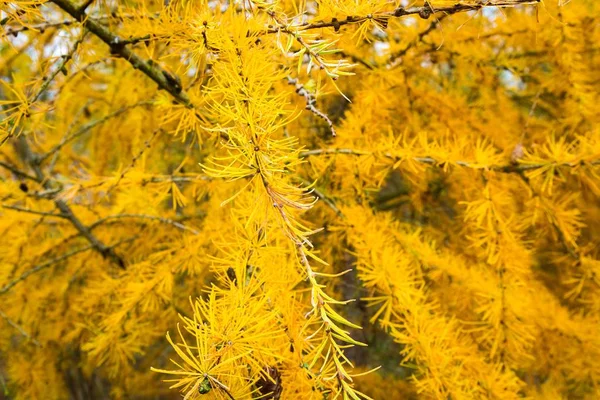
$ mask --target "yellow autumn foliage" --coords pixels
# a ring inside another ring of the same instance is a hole
[[[0,0],[0,398],[13,399],[235,399],[440,399],[600,399],[600,4],[593,0],[129,0]]]

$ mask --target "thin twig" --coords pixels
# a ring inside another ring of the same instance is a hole
[[[312,183],[307,180],[301,177],[294,178],[300,183],[309,188],[307,192],[314,195],[321,200],[333,210],[340,218],[346,218],[341,211],[336,205],[334,201],[328,196],[320,190],[316,188]]]
[[[0,309],[0,317],[1,317],[7,321],[7,323],[17,330],[18,330],[20,334],[29,340],[35,345],[41,348],[41,344],[27,332],[19,325],[11,319],[3,312]]]
[[[296,79],[288,77],[288,84],[294,85],[296,89],[296,93],[300,96],[304,97],[306,101],[306,106],[305,108],[318,117],[322,119],[327,123],[333,137],[337,136],[336,135],[336,131],[333,123],[329,117],[325,113],[321,111],[315,106],[316,102],[315,96],[311,93]]]
[[[152,37],[150,34],[139,37],[131,37],[122,41],[121,43],[124,45],[133,45],[138,43],[147,41],[151,39]]]
[[[175,176],[170,175],[166,176],[156,176],[143,180],[141,184],[149,183],[172,182],[176,183],[181,182],[181,183],[188,182],[212,181],[213,179],[212,177],[204,175],[184,176]]]
[[[418,34],[416,38],[407,44],[403,49],[392,54],[389,58],[386,64],[387,68],[392,68],[397,64],[399,59],[405,55],[408,51],[419,43],[440,24],[442,20],[450,14],[444,14],[437,18],[424,30]]]
[[[392,18],[397,18],[409,15],[417,15],[424,19],[428,19],[432,14],[441,13],[452,14],[469,11],[476,11],[484,8],[499,7],[513,7],[519,5],[537,4],[542,0],[491,0],[475,4],[456,3],[455,5],[434,7],[428,3],[424,6],[407,8],[399,7],[392,11],[383,12],[370,14],[365,16],[349,16],[345,19],[341,20],[335,18],[330,21],[325,21],[310,23],[304,23],[291,26],[301,31],[306,30],[325,28],[333,28],[338,31],[342,26],[364,22],[370,20],[388,20]],[[277,33],[281,29],[278,27],[267,29],[266,33]]]
[[[139,159],[145,152],[145,151],[151,147],[152,142],[161,130],[160,128],[154,131],[149,139],[145,141],[144,146],[132,159],[131,163],[122,171],[119,177],[115,183],[107,190],[104,196],[108,197],[110,193],[114,190],[125,176],[135,165]]]
[[[486,169],[506,173],[515,173],[547,167],[550,163],[520,164],[493,165],[483,166],[475,165],[473,162],[460,161],[452,161],[448,163],[458,165],[464,167],[478,169]],[[299,157],[305,157],[323,155],[340,154],[358,156],[365,156],[370,155],[375,156],[379,154],[375,152],[364,151],[345,148],[335,149],[337,148],[330,148],[328,149],[316,149],[300,152]],[[600,159],[584,162],[560,163],[553,163],[557,167],[576,167],[582,165],[589,165],[593,166],[600,165]],[[411,157],[410,160],[425,164],[433,165],[437,165],[446,163],[435,159],[431,157]],[[383,157],[398,161],[402,158],[390,153],[378,153]]]
[[[54,202],[63,215],[67,218],[80,234],[90,242],[95,250],[101,254],[105,258],[107,258],[121,268],[125,269],[125,264],[122,258],[115,253],[112,248],[106,246],[97,238],[92,233],[77,217],[65,201],[55,198]],[[47,179],[40,166],[39,156],[33,152],[25,136],[21,135],[18,140],[21,156],[26,163],[28,163],[35,173],[37,179],[43,187],[47,190],[53,189],[52,184]]]
[[[73,118],[62,137],[60,143],[65,142],[72,132],[76,124],[79,120],[81,116],[85,111],[90,104],[92,100],[88,100],[78,111]],[[53,171],[59,156],[59,152],[57,150],[53,155],[51,160],[47,169],[47,175],[51,175]]]
[[[31,180],[37,182],[37,178],[26,173],[9,164],[0,161],[0,167],[2,167],[10,171],[17,176],[21,177],[22,178]]]
[[[78,23],[79,21],[68,19],[70,20],[54,21],[55,22],[50,21],[32,25],[10,26],[5,28],[4,37],[9,35],[16,36],[21,32],[30,31],[34,31],[43,33],[48,29],[66,27]],[[122,20],[134,17],[130,15],[107,15],[105,16],[89,16],[89,18],[99,23],[115,19]]]
[[[69,258],[73,256],[88,250],[93,249],[94,245],[89,245],[84,247],[83,247],[64,254],[60,256],[33,267],[25,272],[17,278],[13,280],[0,289],[0,295],[7,293],[14,286],[28,278],[29,276],[47,268],[53,265]]]
[[[68,217],[65,215],[56,213],[39,211],[20,207],[19,206],[7,205],[2,205],[3,208],[9,209],[21,212],[28,213],[45,216],[64,218],[66,219]]]
[[[33,198],[53,199],[56,195],[62,191],[62,189],[60,188],[55,188],[55,189],[39,191],[28,192],[26,196],[35,197]]]
[[[560,242],[568,254],[579,264],[581,261],[581,256],[573,245],[568,242],[561,228],[557,225],[555,221],[549,220],[550,224],[558,237]],[[523,173],[519,173],[519,176],[528,187],[532,193],[535,197],[542,198],[542,197],[535,189],[531,183],[530,179]]]
[[[6,381],[1,371],[0,372],[0,383],[2,387],[4,396],[8,397],[9,393],[8,389],[6,385]]]
[[[40,156],[39,163],[43,162],[49,157],[63,148],[66,144],[94,128],[99,125],[132,109],[141,106],[150,105],[155,104],[151,101],[145,100],[121,108],[108,114],[101,118],[84,125],[75,132],[64,137],[56,146],[46,153]]]
[[[358,56],[348,52],[347,50],[339,49],[336,53],[342,56],[343,57],[347,57],[349,58],[353,61],[362,65],[368,69],[370,70],[374,70],[375,66],[369,62],[362,58]]]
[[[44,81],[40,88],[34,97],[30,100],[30,104],[36,102],[39,98],[48,88],[51,83],[58,74],[65,69],[66,65],[72,58],[79,46],[85,38],[87,32],[85,30],[80,38],[76,40],[71,51],[65,55],[61,56],[62,60],[54,71],[44,79]]]
[[[65,260],[80,253],[84,252],[88,250],[94,249],[94,245],[90,245],[71,251],[60,256],[37,265],[25,272],[17,278],[10,282],[0,289],[0,296],[8,292],[12,288],[19,283],[23,281],[33,274],[43,270],[55,264]],[[136,238],[129,238],[120,241],[106,248],[113,249],[118,246],[122,244],[130,241]]]
[[[129,218],[133,218],[153,220],[159,221],[165,224],[171,225],[181,230],[188,231],[195,235],[199,235],[200,233],[198,230],[191,228],[176,221],[172,219],[149,215],[143,214],[131,214],[123,213],[109,216],[102,218],[89,226],[90,229],[93,229],[107,221],[116,219]]]

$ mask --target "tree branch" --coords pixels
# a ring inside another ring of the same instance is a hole
[[[315,96],[306,89],[303,84],[299,83],[298,80],[291,77],[287,77],[288,84],[294,85],[296,93],[300,96],[304,97],[306,101],[306,106],[305,108],[318,117],[322,119],[327,123],[333,137],[337,136],[336,135],[336,131],[333,123],[329,117],[315,106],[316,102]]]
[[[30,102],[31,103],[36,102],[39,98],[47,89],[56,76],[62,71],[65,71],[66,64],[73,58],[73,56],[85,38],[87,32],[83,32],[80,38],[76,40],[70,52],[66,54],[61,56],[62,60],[54,71],[49,75],[45,78],[40,88]]]
[[[138,160],[144,153],[148,149],[151,147],[152,142],[161,131],[160,127],[154,131],[149,139],[144,142],[144,145],[140,151],[133,157],[131,162],[121,173],[119,177],[115,183],[105,192],[104,197],[108,197],[114,188],[115,189],[128,172],[134,167]]]
[[[320,22],[298,24],[293,27],[301,30],[305,30],[325,28],[334,28],[337,32],[342,26],[364,22],[370,20],[386,20],[411,15],[417,15],[424,19],[428,19],[432,15],[438,13],[452,14],[469,11],[476,11],[484,8],[497,7],[513,7],[518,5],[537,4],[542,0],[489,0],[487,1],[481,1],[477,4],[468,4],[458,3],[453,5],[447,6],[434,7],[428,3],[424,6],[407,8],[399,7],[392,11],[383,12],[371,14],[364,16],[349,16],[344,20],[333,19],[328,22],[324,21]],[[267,33],[275,33],[279,31],[279,27],[267,29]]]
[[[78,232],[92,244],[93,248],[103,256],[116,264],[121,268],[125,269],[125,262],[115,253],[113,249],[105,245],[91,233],[91,232],[75,215],[65,201],[55,198],[54,202],[60,211],[64,218],[68,219]],[[47,191],[53,188],[51,184],[42,171],[39,162],[39,156],[32,151],[25,136],[21,134],[18,141],[18,152],[26,163],[32,168],[36,175],[38,181]]]
[[[148,60],[143,59],[128,48],[126,40],[122,39],[95,20],[91,19],[71,2],[68,0],[52,0],[52,2],[79,22],[87,29],[109,46],[112,54],[118,55],[130,63],[136,69],[138,69],[159,85],[159,88],[163,89],[170,93],[177,102],[191,109],[195,108],[189,97],[183,90],[181,86],[171,74],[154,63]]]
[[[154,103],[151,101],[141,101],[130,105],[126,106],[119,109],[110,113],[99,119],[88,123],[84,125],[79,129],[75,132],[71,134],[66,136],[54,147],[49,151],[39,157],[39,163],[41,163],[49,157],[55,153],[59,151],[67,144],[71,141],[82,135],[95,127],[105,122],[110,119],[118,116],[133,108],[146,105],[151,105]]]
[[[38,215],[54,217],[62,218],[66,218],[66,216],[62,214],[53,213],[34,210],[20,207],[11,205],[2,205],[3,208],[10,209],[16,211],[27,213],[35,214]]]
[[[13,26],[6,27],[5,30],[4,35],[0,35],[0,36],[9,36],[7,35],[17,36],[19,33],[29,31],[38,31],[43,34],[47,29],[66,27],[72,25],[79,22],[71,19],[67,20],[51,22],[45,22],[31,25]],[[112,19],[117,19],[121,20],[126,18],[130,18],[132,16],[124,15],[120,15],[116,16],[112,15],[106,15],[104,16],[90,16],[89,18],[97,22],[108,21]]]
[[[200,233],[198,230],[191,228],[172,219],[149,215],[143,214],[132,214],[125,213],[121,214],[118,214],[105,217],[93,223],[89,228],[93,229],[107,221],[115,219],[130,218],[145,219],[158,221],[165,224],[171,225],[181,230],[188,231],[195,235],[199,235]]]
[[[37,178],[26,173],[9,164],[0,161],[0,167],[2,167],[10,171],[17,176],[21,177],[22,178],[31,180],[37,182]]]
[[[344,214],[341,211],[336,205],[334,201],[328,196],[314,186],[311,187],[311,183],[307,180],[303,178],[299,177],[297,179],[300,183],[309,188],[305,191],[310,194],[314,194],[316,197],[320,199],[336,213],[340,218],[345,218]]]
[[[7,321],[7,323],[17,330],[18,330],[21,335],[28,339],[35,345],[41,348],[41,344],[27,332],[19,325],[11,319],[3,312],[0,309],[0,317],[1,317]]]
[[[83,247],[64,254],[56,258],[47,261],[32,268],[25,272],[17,278],[10,282],[0,289],[0,295],[4,294],[20,282],[25,280],[31,275],[62,261],[80,253],[91,249],[95,246],[89,245],[84,247]]]
[[[491,165],[487,166],[475,166],[472,162],[464,161],[455,161],[451,163],[467,168],[482,169],[486,169],[504,173],[519,173],[523,171],[533,170],[549,166],[548,163],[522,164]],[[340,154],[358,156],[377,155],[378,153],[374,152],[358,150],[346,148],[330,148],[328,149],[316,149],[300,152],[299,157],[305,157],[321,155]],[[423,164],[436,165],[442,164],[443,162],[430,157],[411,157],[410,159]],[[575,167],[582,164],[580,161],[573,163],[567,163],[555,164],[559,167]],[[380,153],[383,157],[398,161],[402,158],[390,153]],[[593,166],[600,165],[600,159],[596,159],[585,163]]]
[[[96,247],[93,245],[89,245],[84,247],[70,251],[60,256],[37,265],[25,272],[17,278],[10,282],[0,289],[0,295],[7,293],[10,289],[19,283],[23,281],[33,274],[34,274],[53,265],[85,251],[90,250]],[[106,248],[111,249],[111,250],[123,243],[133,240],[132,237],[128,239],[122,240]]]
[[[424,30],[419,33],[417,37],[406,45],[403,49],[396,52],[391,55],[388,60],[386,64],[387,68],[391,68],[395,66],[400,58],[406,54],[411,48],[415,46],[420,42],[439,25],[441,21],[450,14],[445,14],[437,18]]]

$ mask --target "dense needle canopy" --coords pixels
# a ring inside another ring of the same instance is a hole
[[[0,0],[0,391],[8,399],[189,399],[600,399],[600,4],[594,0],[160,0]]]

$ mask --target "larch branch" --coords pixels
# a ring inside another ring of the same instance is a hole
[[[90,229],[93,229],[107,221],[111,220],[128,218],[153,220],[161,222],[161,223],[171,225],[181,230],[190,232],[195,235],[199,235],[201,233],[197,230],[189,227],[181,223],[171,219],[162,217],[143,214],[132,214],[125,213],[121,214],[117,214],[105,217],[97,221],[90,225]]]
[[[30,180],[35,181],[37,182],[37,178],[28,174],[9,164],[4,162],[0,161],[0,167],[2,167],[10,171],[15,175],[21,178]]]
[[[57,213],[47,212],[35,210],[30,209],[12,205],[2,205],[2,207],[8,209],[16,211],[21,212],[39,215],[44,216],[56,217],[61,218],[66,218],[66,215],[61,214]]]
[[[399,7],[392,11],[383,12],[370,14],[365,16],[349,16],[343,20],[333,19],[330,21],[325,21],[313,23],[304,23],[293,26],[301,30],[305,30],[325,28],[334,28],[337,32],[342,26],[364,22],[370,20],[388,20],[392,18],[397,18],[410,15],[417,15],[424,19],[428,19],[432,15],[437,13],[454,14],[462,12],[480,10],[484,8],[499,7],[513,7],[518,5],[537,4],[542,0],[491,0],[489,1],[481,1],[476,4],[467,4],[459,3],[452,5],[435,7],[429,4],[423,6],[406,8]],[[279,31],[280,27],[267,29],[267,33],[275,33]]]
[[[419,43],[430,33],[439,26],[440,22],[450,14],[444,14],[434,20],[427,28],[419,33],[415,39],[410,42],[402,49],[392,54],[386,64],[389,69],[395,66],[399,59],[405,55],[408,51]]]
[[[64,254],[60,256],[49,260],[43,263],[39,264],[28,270],[10,282],[0,289],[0,295],[7,293],[11,288],[28,278],[28,277],[53,265],[88,250],[94,249],[94,245],[90,244],[90,245],[73,250]],[[106,248],[111,250],[120,245],[133,239],[125,239],[118,242]]]
[[[171,74],[153,62],[144,59],[128,48],[126,40],[122,39],[107,28],[95,20],[90,18],[81,10],[68,0],[52,0],[52,2],[79,22],[87,29],[109,46],[112,54],[118,55],[130,63],[134,68],[139,70],[151,79],[158,84],[159,88],[166,90],[179,103],[191,109],[195,108],[189,97]]]
[[[29,276],[49,267],[57,263],[67,259],[82,252],[92,249],[94,245],[90,245],[73,250],[53,259],[52,259],[33,267],[25,272],[17,278],[13,280],[0,289],[0,295],[4,294],[20,282],[28,278]]]
[[[65,70],[66,65],[73,57],[78,48],[85,38],[87,32],[83,32],[80,38],[76,40],[70,52],[65,55],[60,56],[62,59],[56,69],[45,78],[40,88],[31,100],[30,103],[36,102],[39,98],[48,88],[51,83],[54,79],[60,72]]]
[[[316,102],[315,96],[311,93],[296,79],[288,77],[288,84],[294,85],[296,93],[300,96],[304,97],[306,101],[306,105],[305,108],[318,117],[324,120],[327,124],[330,130],[333,137],[337,136],[336,135],[336,131],[333,123],[329,117],[315,106]]]
[[[19,325],[10,318],[2,311],[0,309],[0,317],[1,317],[10,325],[18,331],[23,336],[29,340],[35,345],[41,348],[41,344],[26,331],[25,332],[24,328]]]
[[[134,108],[147,105],[152,105],[153,101],[141,101],[136,103],[123,107],[112,112],[97,120],[88,123],[84,125],[75,132],[66,136],[54,147],[49,151],[39,157],[39,163],[43,163],[47,158],[61,150],[66,144],[89,131],[99,125],[111,119],[121,115]]]
[[[114,250],[103,243],[80,221],[65,201],[55,198],[54,202],[64,217],[69,220],[79,233],[90,242],[94,249],[104,257],[110,260],[121,268],[125,268],[125,264],[122,258],[117,255]],[[39,156],[32,151],[24,135],[20,135],[18,143],[21,156],[26,163],[32,168],[39,183],[47,190],[53,189],[52,185],[43,172],[39,163]]]
[[[345,217],[341,211],[336,205],[334,201],[328,196],[320,190],[313,186],[309,189],[307,189],[307,193],[313,194],[327,205],[340,217],[345,218]],[[300,177],[296,179],[305,186],[310,187],[311,183],[307,180]]]
[[[410,160],[425,164],[434,165],[438,165],[446,163],[453,164],[467,168],[480,169],[486,169],[498,172],[507,173],[515,173],[547,167],[549,163],[535,163],[527,164],[523,163],[499,165],[480,166],[468,161],[443,161],[437,160],[431,157],[410,157]],[[388,152],[382,153],[344,148],[329,148],[327,149],[316,149],[300,152],[299,157],[305,157],[323,155],[339,154],[357,156],[375,156],[379,155],[399,162],[403,158]],[[595,166],[600,165],[600,159],[584,162],[555,163],[557,167],[568,167],[572,168],[581,165],[588,165]]]
[[[67,27],[80,22],[72,19],[66,19],[68,20],[56,21],[53,22],[49,21],[41,23],[29,25],[15,26],[9,26],[4,28],[4,33],[0,36],[10,36],[8,35],[17,36],[20,32],[33,31],[43,33],[48,29]],[[112,19],[124,19],[130,17],[126,15],[119,15],[115,16],[111,15],[103,15],[101,16],[90,16],[90,18],[97,22],[108,21]]]

